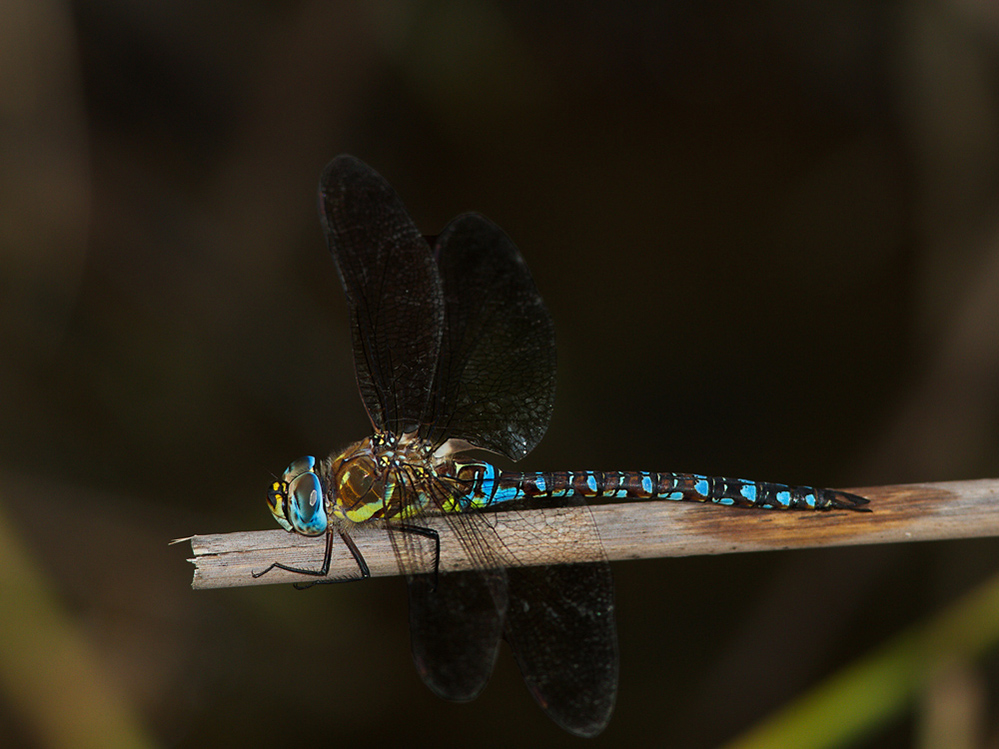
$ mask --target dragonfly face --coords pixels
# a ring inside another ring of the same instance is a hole
[[[321,481],[315,471],[316,461],[313,456],[306,456],[291,463],[284,472],[281,480],[274,482],[269,490],[267,500],[269,509],[279,524],[287,531],[300,533],[307,536],[317,536],[325,533],[328,525],[324,494]]]

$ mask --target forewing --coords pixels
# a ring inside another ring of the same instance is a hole
[[[519,512],[528,502],[519,502],[491,512],[442,513],[477,571],[441,575],[437,592],[428,589],[426,575],[410,584],[410,609],[414,659],[424,681],[437,693],[450,699],[471,699],[482,688],[491,671],[500,627],[509,643],[529,690],[548,715],[566,730],[582,736],[596,736],[608,723],[616,698],[619,665],[611,571],[591,515],[574,513],[574,525],[553,524],[538,514],[532,542],[512,548],[505,545],[497,528],[510,513],[517,513],[522,523],[530,517]],[[534,552],[555,545],[585,547],[587,556],[600,561],[571,565],[538,565]],[[436,507],[447,497],[448,484],[438,479],[428,482],[427,491]],[[541,500],[534,498],[530,506],[586,506],[582,498]],[[408,569],[427,569],[428,558],[424,550],[419,566]],[[416,559],[415,543],[404,555]],[[405,533],[408,545],[416,539]]]
[[[392,543],[401,567],[409,576],[410,629],[412,654],[418,673],[431,690],[445,699],[462,702],[473,699],[484,687],[493,669],[503,631],[508,598],[506,572],[498,565],[494,547],[488,543],[492,530],[481,513],[442,513],[439,508],[459,499],[454,484],[438,477],[425,476],[421,481],[412,478],[410,497],[419,494],[428,498],[429,506],[425,514],[443,515],[465,553],[474,561],[476,570],[435,574],[419,574],[436,567],[436,546],[421,527],[406,524],[390,525]]]
[[[508,569],[509,597],[505,636],[517,661],[528,688],[538,703],[554,721],[567,730],[581,736],[595,736],[607,726],[615,703],[618,678],[618,656],[611,573],[607,562]]]
[[[433,575],[412,576],[409,581],[410,630],[412,652],[417,671],[426,685],[438,696],[453,701],[467,701],[475,698],[485,686],[493,670],[501,638],[506,607],[506,578],[502,569],[489,571],[478,570],[440,574],[435,588]]]
[[[437,363],[443,326],[444,305],[438,271],[430,247],[415,226],[398,195],[381,175],[353,156],[340,155],[326,166],[320,181],[320,212],[327,240],[345,291],[349,308],[356,375],[362,399],[374,426],[398,434],[414,431],[426,411]]]
[[[480,215],[472,213],[456,217],[438,237],[435,252],[445,299],[445,323],[426,436],[436,443],[453,437],[518,460],[528,453],[543,437],[550,419],[554,394],[556,365],[553,323],[524,261],[513,242],[499,227]]]
[[[504,635],[510,645],[531,694],[550,717],[566,730],[581,736],[594,736],[608,724],[616,698],[619,664],[614,607],[613,581],[596,525],[589,513],[567,512],[564,523],[553,521],[548,514],[519,512],[526,505],[559,511],[586,506],[582,497],[554,499],[535,499],[510,505],[510,509],[481,514],[495,517],[495,524],[501,525],[506,512],[518,512],[522,532],[533,526],[533,541],[513,549],[501,544],[494,547],[507,567],[508,603]],[[570,548],[596,561],[583,564],[561,565],[539,565],[533,555],[533,549]]]

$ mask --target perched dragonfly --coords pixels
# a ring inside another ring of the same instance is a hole
[[[401,567],[408,573],[412,650],[419,676],[439,696],[458,701],[474,699],[489,679],[502,637],[508,641],[532,695],[553,720],[575,735],[594,736],[607,725],[617,696],[618,656],[611,573],[594,526],[571,539],[572,546],[589,545],[595,562],[527,567],[494,530],[503,512],[548,505],[584,505],[586,497],[686,500],[745,507],[806,510],[863,509],[867,499],[840,491],[686,474],[632,471],[510,472],[466,454],[476,448],[518,460],[529,454],[545,434],[552,410],[556,365],[553,324],[522,257],[508,235],[484,217],[473,212],[457,216],[435,238],[421,235],[395,191],[379,174],[356,158],[342,154],[325,167],[320,184],[320,211],[327,240],[347,296],[357,383],[375,433],[322,461],[310,456],[294,461],[268,491],[268,506],[282,528],[308,536],[326,536],[325,558],[318,570],[274,563],[255,577],[277,568],[301,574],[317,582],[341,582],[328,577],[334,537],[342,538],[358,565],[357,579],[368,577],[368,566],[350,534],[356,524],[380,524],[388,531]],[[474,565],[473,571],[439,572],[440,540],[437,532],[419,523],[427,515],[442,515]]]

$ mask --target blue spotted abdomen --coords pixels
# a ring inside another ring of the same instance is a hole
[[[864,509],[867,499],[843,491],[691,474],[633,471],[611,472],[592,471],[534,472],[502,472],[486,462],[469,462],[458,465],[458,475],[471,483],[468,499],[473,506],[485,507],[495,503],[539,497],[554,498],[571,496],[693,501],[733,506],[774,509],[821,510],[834,509]]]

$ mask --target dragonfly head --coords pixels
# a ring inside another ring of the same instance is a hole
[[[285,530],[309,536],[318,536],[326,532],[328,524],[325,506],[322,484],[315,470],[316,460],[311,456],[306,456],[291,463],[285,471],[281,479],[273,482],[268,492],[267,501],[269,509],[277,521]]]

